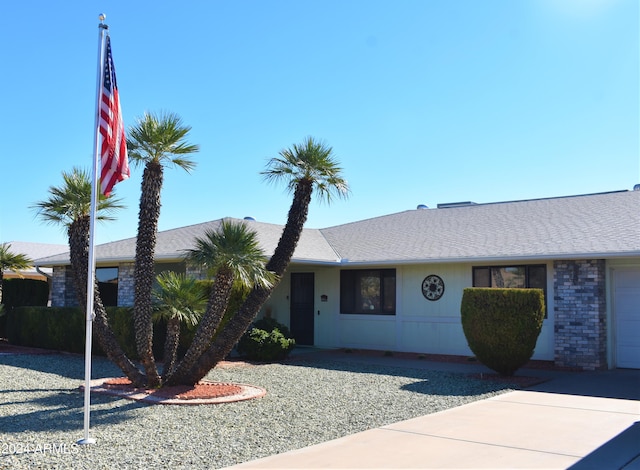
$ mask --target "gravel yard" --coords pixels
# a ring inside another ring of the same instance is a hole
[[[78,446],[74,443],[83,436],[83,395],[77,387],[83,382],[84,360],[81,356],[60,354],[0,354],[0,468],[23,469],[133,469],[148,468],[203,469],[219,468],[315,444],[357,432],[453,407],[501,393],[509,389],[504,383],[475,379],[468,375],[429,370],[376,365],[306,357],[295,357],[286,363],[214,369],[207,380],[250,384],[265,388],[268,394],[262,398],[229,404],[181,406],[145,404],[113,396],[92,394],[91,434],[97,441],[96,445]],[[93,378],[122,376],[121,371],[105,359],[95,358],[93,362]]]

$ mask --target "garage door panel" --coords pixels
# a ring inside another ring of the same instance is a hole
[[[616,342],[616,362],[618,367],[627,368],[640,368],[640,270],[614,270],[614,298]]]

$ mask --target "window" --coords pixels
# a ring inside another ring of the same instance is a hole
[[[395,314],[396,298],[396,274],[395,269],[373,269],[371,270],[342,270],[340,278],[340,312],[347,314],[376,314],[391,315]]]
[[[473,287],[518,288],[539,288],[546,291],[546,265],[524,265],[522,266],[507,266],[473,267]]]
[[[118,267],[100,267],[96,269],[96,277],[101,298],[104,306],[117,306],[118,290]]]
[[[523,265],[519,266],[505,266],[473,267],[473,287],[515,288],[538,288],[544,291],[545,304],[547,295],[546,286],[546,265]]]

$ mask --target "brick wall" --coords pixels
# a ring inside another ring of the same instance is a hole
[[[118,275],[118,298],[117,302],[118,306],[133,306],[134,302],[134,263],[120,263],[118,267],[119,268]]]
[[[73,306],[78,306],[77,298],[70,266],[54,266],[53,271],[51,289],[51,305],[56,307]]]
[[[606,368],[606,348],[607,342],[605,266],[605,260],[571,260],[554,262],[554,290],[555,312],[554,324],[555,342],[555,363],[559,366],[577,368],[585,370],[594,370]]]
[[[77,306],[78,304],[72,278],[70,266],[56,266],[53,271],[51,302],[51,306]],[[120,263],[118,266],[118,306],[133,306],[134,300],[134,263]],[[205,279],[206,275],[200,268],[187,266],[186,270],[188,276],[200,279]]]
[[[51,305],[55,307],[60,307],[65,305],[66,276],[66,270],[69,268],[62,266],[57,266],[53,268],[51,288]]]

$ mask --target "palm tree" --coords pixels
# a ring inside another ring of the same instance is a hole
[[[219,230],[206,232],[204,238],[197,238],[193,249],[187,251],[187,259],[192,263],[206,268],[208,276],[215,278],[206,311],[200,323],[193,340],[185,355],[176,368],[175,373],[167,375],[167,384],[179,384],[192,385],[202,378],[199,373],[191,370],[194,364],[207,349],[225,314],[235,282],[246,288],[256,287],[269,288],[273,285],[273,275],[264,268],[267,260],[259,246],[256,233],[248,229],[244,223],[224,220]]]
[[[27,255],[20,253],[15,253],[11,251],[11,243],[0,243],[0,304],[2,303],[3,293],[3,274],[4,270],[11,270],[16,271],[20,276],[19,270],[27,269],[34,263]]]
[[[295,250],[308,215],[308,211],[313,191],[317,192],[321,201],[331,202],[334,197],[345,198],[349,195],[348,183],[341,175],[342,171],[332,153],[332,148],[308,136],[302,143],[280,151],[280,156],[269,160],[266,171],[262,172],[265,179],[270,182],[285,180],[288,190],[294,194],[287,221],[278,244],[273,255],[265,267],[276,276],[276,281],[271,287],[261,286],[254,287],[235,315],[217,336],[208,349],[200,358],[194,367],[194,378],[200,379],[230,352],[250,325],[286,270]]]
[[[88,172],[77,167],[70,172],[63,172],[63,186],[50,186],[48,199],[36,203],[32,208],[37,210],[37,214],[44,222],[63,226],[67,232],[74,285],[80,306],[86,304],[87,273],[88,261],[92,183]],[[94,312],[96,316],[94,322],[100,343],[110,360],[120,367],[133,383],[141,383],[143,376],[133,363],[125,355],[107,321],[106,311],[102,303],[96,281],[94,287]],[[112,213],[122,208],[121,200],[100,194],[97,203],[96,219],[100,221],[113,220]]]
[[[202,284],[193,278],[187,277],[183,274],[178,274],[172,271],[166,271],[156,277],[157,285],[153,292],[156,303],[153,319],[157,320],[164,319],[167,323],[167,328],[164,352],[164,363],[163,376],[167,375],[173,371],[175,364],[180,335],[181,324],[196,326],[207,304],[207,296]]]
[[[161,383],[153,355],[152,300],[151,296],[154,279],[154,257],[160,207],[160,198],[163,181],[164,166],[170,165],[177,166],[189,172],[195,167],[195,162],[187,156],[199,150],[198,146],[190,144],[184,140],[191,128],[183,124],[181,118],[174,113],[154,114],[146,113],[129,131],[127,142],[129,158],[136,165],[144,165],[141,190],[134,271],[134,324],[137,350],[145,371],[148,386],[155,387]]]

